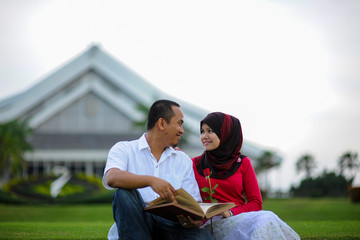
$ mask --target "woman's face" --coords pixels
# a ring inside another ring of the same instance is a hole
[[[200,139],[203,145],[207,151],[215,150],[219,145],[220,144],[220,140],[214,131],[205,123],[204,122],[201,128],[201,132]]]

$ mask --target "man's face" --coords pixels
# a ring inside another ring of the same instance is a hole
[[[170,146],[174,146],[178,144],[179,140],[181,139],[181,135],[184,133],[183,124],[184,120],[183,122],[184,117],[183,113],[179,107],[173,106],[172,105],[172,109],[175,115],[172,117],[169,123],[165,123],[165,132],[168,142]]]

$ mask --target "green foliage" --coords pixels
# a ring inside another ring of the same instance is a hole
[[[24,158],[24,153],[33,149],[27,139],[30,134],[31,134],[32,130],[28,125],[28,121],[21,121],[15,120],[6,123],[0,124],[0,172],[9,171],[12,175],[16,176],[20,176],[26,165]],[[3,179],[6,181],[9,179]]]
[[[210,177],[212,173],[209,169],[205,169],[204,172],[204,174],[210,174],[205,176],[209,184],[209,187],[204,187],[200,190],[202,191],[209,194],[209,197],[205,197],[204,200],[210,200],[212,204],[213,203],[218,203],[218,200],[214,198],[213,197],[214,192],[215,194],[215,190],[218,186],[218,184],[217,184],[212,188],[211,182],[211,178]]]
[[[75,194],[80,193],[84,193],[86,189],[83,185],[67,183],[67,184],[64,185],[60,192],[58,196],[60,197],[62,196],[66,196]],[[50,190],[51,192],[51,183],[55,180],[53,179],[44,183],[35,184],[32,186],[32,190],[37,193],[40,194],[50,197],[51,195]]]
[[[23,204],[27,203],[27,202],[21,199],[20,199],[15,195],[8,192],[4,191],[0,189],[0,203],[17,204]]]
[[[306,175],[305,178],[310,178],[311,175],[313,171],[316,167],[315,158],[310,154],[304,154],[297,160],[296,164],[296,168],[297,172],[301,172],[304,171]]]
[[[346,170],[350,172],[350,181],[352,182],[355,177],[356,173],[360,166],[358,155],[356,152],[353,153],[349,151],[347,152],[346,152],[339,158],[339,162],[338,162],[340,170],[340,173],[343,174]]]
[[[254,168],[255,172],[258,174],[262,172],[264,172],[272,168],[280,165],[280,162],[277,162],[275,159],[274,153],[270,151],[266,151],[257,159],[257,163],[255,167]]]
[[[100,178],[94,175],[93,176],[89,176],[84,173],[82,173],[77,175],[78,178],[86,181],[92,184],[94,184],[98,186],[100,188],[102,188],[103,187],[102,182],[102,178]]]
[[[296,197],[346,197],[348,194],[348,187],[350,183],[342,174],[337,175],[333,172],[327,173],[325,170],[323,174],[315,178],[307,178],[301,181],[300,185],[297,187],[292,186],[290,192]]]
[[[5,185],[4,190],[6,190],[7,194],[0,195],[0,202],[9,202],[18,203],[20,198],[22,203],[28,203],[111,203],[112,199],[113,191],[109,191],[102,187],[100,178],[91,177],[79,177],[73,176],[69,182],[65,184],[60,193],[56,198],[52,198],[50,194],[50,184],[57,178],[53,177],[47,177],[31,178],[24,180],[12,180],[9,184]]]
[[[50,189],[51,181],[47,181],[49,182],[46,182],[42,184],[38,184],[33,187],[35,192],[36,192],[43,195],[50,196],[51,196],[50,191]]]

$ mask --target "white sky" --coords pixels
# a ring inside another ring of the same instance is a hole
[[[347,150],[359,152],[360,148],[360,0],[271,1],[259,0],[246,1],[232,0],[215,1],[211,0],[155,1],[136,0],[130,1],[113,0],[5,0],[0,2],[0,100],[26,89],[41,80],[95,43],[164,92],[210,111],[222,111],[238,117],[242,124],[245,139],[275,151],[283,156],[284,160],[280,169],[270,174],[269,178],[273,189],[286,189],[292,184],[296,184],[302,176],[295,172],[295,162],[303,153],[313,154],[318,164],[318,172],[336,169],[338,158]]]

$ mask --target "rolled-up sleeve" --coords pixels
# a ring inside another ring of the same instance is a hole
[[[107,189],[111,190],[115,189],[109,186],[108,185],[106,179],[106,173],[112,168],[116,168],[125,171],[127,170],[128,162],[129,157],[124,150],[126,149],[126,142],[118,142],[110,149],[107,160],[106,165],[104,170],[103,179],[102,178],[103,186]]]

